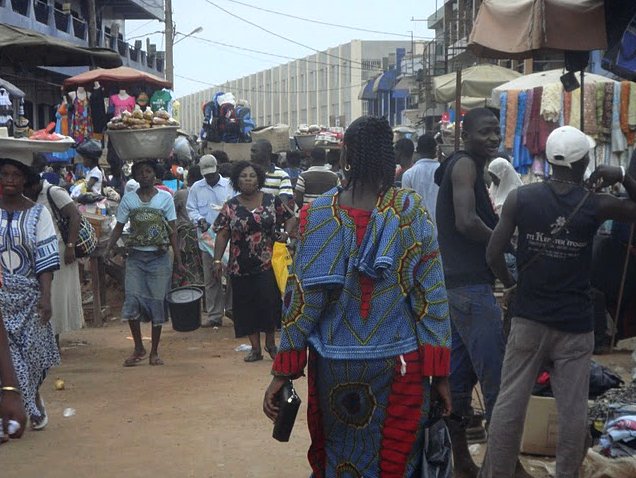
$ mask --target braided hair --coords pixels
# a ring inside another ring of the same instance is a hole
[[[377,187],[379,192],[384,192],[394,184],[396,163],[393,145],[393,133],[387,119],[368,116],[364,116],[355,120],[347,129],[344,136],[344,143],[346,147],[346,159],[351,168],[348,174],[349,178],[349,185],[355,194],[356,185],[365,183]]]

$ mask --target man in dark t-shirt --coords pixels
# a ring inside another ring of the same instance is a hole
[[[636,222],[636,180],[622,168],[601,166],[591,175],[590,184],[599,188],[622,182],[630,199],[622,200],[610,195],[591,192],[584,188],[583,181],[593,141],[575,127],[565,126],[551,132],[546,145],[546,155],[553,168],[553,175],[547,182],[523,186],[510,193],[504,204],[500,221],[494,231],[487,250],[487,262],[506,288],[506,298],[513,289],[517,295],[511,306],[514,314],[506,349],[499,396],[492,415],[487,452],[480,477],[501,478],[514,476],[523,430],[523,425],[532,388],[540,371],[547,368],[550,372],[551,384],[558,408],[558,434],[556,476],[576,478],[585,454],[590,363],[594,344],[594,323],[590,280],[592,264],[592,242],[599,226],[607,219]],[[518,252],[519,280],[515,282],[506,266],[504,253],[516,228],[518,232]]]
[[[499,391],[500,375],[505,346],[502,325],[502,313],[493,293],[494,277],[486,262],[486,246],[497,221],[484,179],[484,169],[487,162],[497,156],[501,138],[500,126],[496,117],[489,109],[477,108],[466,114],[463,122],[462,135],[465,151],[458,151],[435,171],[435,181],[439,186],[436,210],[439,246],[442,257],[452,326],[452,343],[450,385],[454,414],[464,417],[470,416],[473,388],[479,380],[485,401],[486,420],[489,420]],[[465,428],[454,420],[447,420],[452,441],[455,476],[466,478],[475,478],[478,471],[468,450]]]

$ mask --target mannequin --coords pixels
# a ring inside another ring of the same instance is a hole
[[[125,89],[121,88],[117,94],[110,96],[109,108],[112,108],[114,116],[119,116],[125,111],[133,112],[136,102],[135,97],[129,95]]]

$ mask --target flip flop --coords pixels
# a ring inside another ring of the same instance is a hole
[[[146,354],[145,350],[142,354],[134,353],[124,361],[123,366],[126,367],[132,367],[137,365],[142,361]]]
[[[40,431],[45,429],[48,424],[48,416],[46,412],[44,400],[40,394],[39,398],[39,402],[37,405],[38,409],[42,414],[42,418],[38,422],[34,422],[31,419],[31,428],[36,431]]]
[[[154,366],[159,366],[164,365],[164,363],[161,358],[157,355],[152,356],[152,354],[149,359],[149,365]]]

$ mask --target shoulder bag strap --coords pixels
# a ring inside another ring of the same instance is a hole
[[[573,219],[590,196],[591,192],[588,190],[580,201],[568,217],[565,222],[551,233],[550,237],[554,238],[559,235],[562,231],[566,229]],[[519,274],[527,270],[529,267],[531,265],[538,260],[550,243],[551,242],[546,242],[541,248],[540,250],[536,252],[534,256],[529,259],[523,266],[519,268]]]
[[[55,219],[58,224],[61,219],[61,215],[60,210],[53,199],[51,193],[51,189],[55,186],[48,186],[46,194],[47,194],[47,198],[50,205]]]

